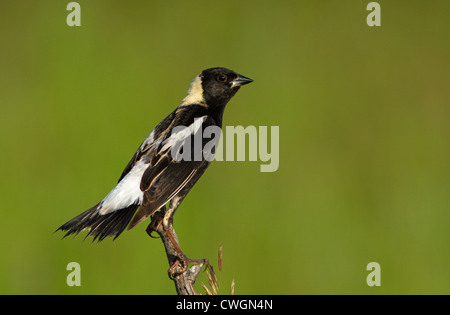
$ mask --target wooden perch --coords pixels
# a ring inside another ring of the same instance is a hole
[[[202,268],[206,264],[212,270],[207,260],[191,261],[182,253],[179,245],[178,238],[173,227],[173,213],[167,213],[163,210],[155,213],[150,224],[147,228],[147,232],[151,238],[152,236],[152,232],[156,232],[163,242],[170,267],[168,271],[170,279],[174,281],[176,291],[178,295],[196,295],[193,285],[195,282]],[[188,269],[188,262],[193,262],[194,264]]]

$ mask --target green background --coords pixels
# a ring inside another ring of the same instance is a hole
[[[175,294],[173,283],[167,277],[168,266],[161,241],[147,237],[144,223],[114,240],[93,243],[80,237],[61,240],[62,233],[52,234],[57,227],[98,202],[112,189],[129,159],[154,126],[179,104],[194,76],[206,68],[224,65],[256,81],[240,90],[227,107],[223,125],[280,126],[280,164],[277,172],[260,173],[260,162],[214,162],[180,207],[174,221],[183,251],[191,258],[209,258],[216,268],[223,294],[228,294],[231,280],[235,278],[237,294],[409,294],[450,293],[450,174],[449,170],[450,100],[449,78],[450,32],[449,1],[381,1],[381,27],[369,27],[366,23],[368,1],[78,1],[81,6],[81,27],[69,27],[66,23],[68,1],[2,1],[0,7],[0,182],[0,294]],[[381,288],[366,285],[367,263],[374,261],[381,265]],[[74,261],[81,264],[81,287],[66,286],[67,264]],[[218,273],[216,253],[220,242],[223,246],[223,271]],[[200,283],[208,281],[202,272],[195,287],[202,294]]]

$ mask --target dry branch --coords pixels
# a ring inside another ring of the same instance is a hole
[[[168,272],[170,277],[174,282],[177,294],[180,295],[196,295],[193,285],[195,282],[201,270],[205,263],[208,264],[207,260],[200,261],[196,264],[193,264],[189,269],[187,260],[182,254],[179,249],[180,248],[177,236],[173,227],[173,218],[171,217],[163,223],[164,219],[165,212],[156,212],[154,215],[150,224],[147,228],[147,233],[152,237],[152,233],[153,231],[157,233],[163,242],[170,267]]]

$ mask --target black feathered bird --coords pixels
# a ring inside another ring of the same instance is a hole
[[[205,70],[195,77],[190,86],[187,95],[173,112],[157,125],[144,141],[129,162],[122,174],[117,185],[112,190],[101,202],[62,225],[58,230],[67,232],[64,237],[73,234],[77,235],[81,230],[89,230],[87,236],[92,236],[94,240],[100,241],[109,236],[117,238],[127,226],[130,230],[170,202],[168,211],[174,212],[193,186],[204,172],[211,162],[211,158],[207,158],[204,154],[196,155],[195,136],[212,125],[221,128],[223,112],[227,103],[236,93],[242,85],[247,84],[253,81],[228,69],[218,67]],[[176,146],[178,154],[188,158],[179,159],[173,151]],[[204,146],[208,139],[202,139],[200,150],[204,151]],[[192,149],[190,155],[183,151]]]

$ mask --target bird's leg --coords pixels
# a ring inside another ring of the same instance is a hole
[[[212,269],[207,259],[195,260],[189,259],[182,251],[179,245],[177,237],[173,228],[173,217],[176,210],[181,200],[177,201],[172,201],[169,207],[165,213],[162,222],[162,227],[165,233],[172,244],[177,254],[171,266],[168,271],[169,277],[172,278],[178,273],[182,273],[186,271],[189,263],[195,264],[206,265],[211,271]]]
[[[170,230],[165,230],[166,234],[174,247],[177,253],[177,255],[174,262],[171,266],[168,271],[169,277],[172,278],[175,274],[184,272],[188,267],[189,263],[202,265],[200,266],[206,265],[209,270],[213,272],[212,267],[209,263],[208,259],[193,260],[187,257],[182,251]],[[181,270],[176,270],[181,267]]]
[[[159,232],[157,231],[164,217],[164,215],[166,211],[166,206],[164,205],[160,210],[152,215],[150,224],[148,226],[146,230],[147,234],[152,238],[159,238],[157,237],[152,235],[153,232]]]
[[[212,272],[212,268],[207,259],[195,260],[189,259],[182,251],[179,245],[177,236],[173,227],[173,216],[179,203],[180,202],[172,202],[167,210],[165,205],[161,210],[153,214],[151,221],[146,230],[147,234],[152,238],[156,238],[153,234],[153,232],[158,233],[164,244],[169,261],[170,267],[168,271],[169,277],[172,279],[178,275],[187,271],[189,263],[195,264],[199,264],[201,269],[206,263],[207,268]]]

